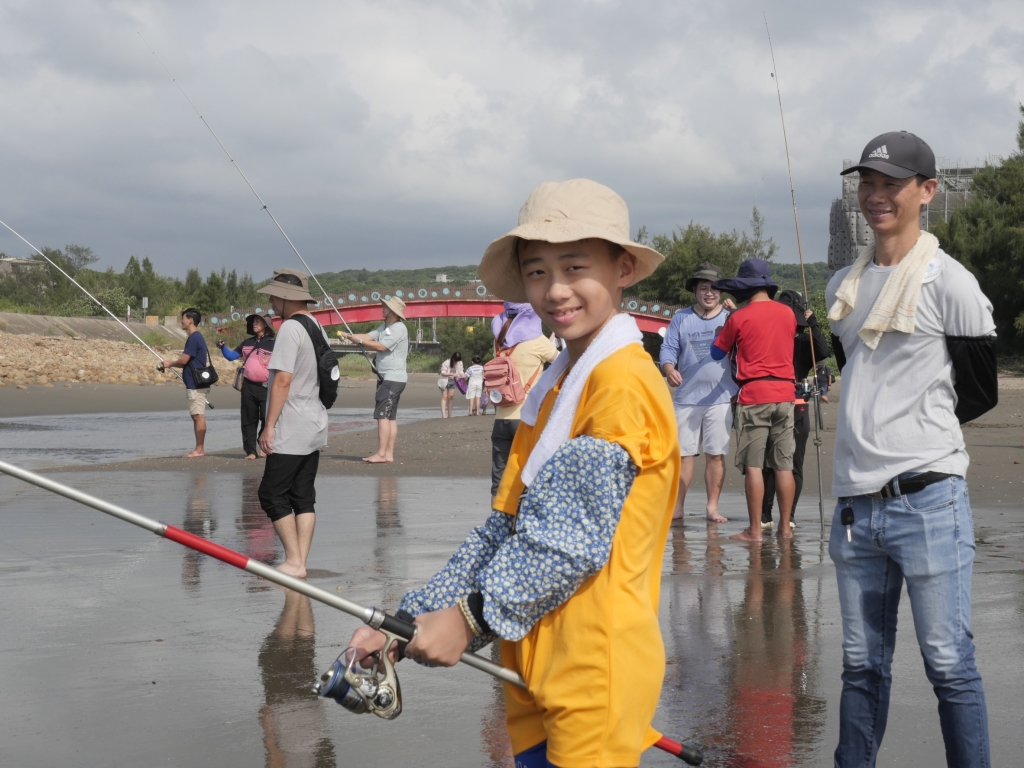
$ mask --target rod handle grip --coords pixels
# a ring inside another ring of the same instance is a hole
[[[402,618],[386,614],[379,627],[382,630],[400,637],[406,641],[410,641],[416,633],[416,628],[415,624]]]

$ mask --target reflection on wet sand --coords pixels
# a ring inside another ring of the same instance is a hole
[[[187,532],[210,539],[211,534],[217,530],[216,520],[210,516],[211,509],[207,494],[207,477],[205,473],[200,473],[193,476],[193,481],[188,496],[182,527]],[[196,551],[185,548],[183,557],[181,583],[189,594],[197,594],[199,590],[201,567],[208,557]]]
[[[665,685],[666,694],[671,690],[669,709],[675,722],[696,724],[693,740],[703,745],[708,765],[750,768],[778,768],[804,763],[821,739],[825,721],[825,703],[814,688],[817,639],[808,633],[814,618],[803,589],[815,583],[801,576],[799,543],[787,540],[750,547],[746,569],[729,578],[716,525],[708,525],[703,557],[695,553],[701,542],[689,543],[680,529],[672,529],[671,581],[665,583],[672,591],[669,602],[671,633],[666,638],[669,660]]]
[[[263,642],[258,659],[265,695],[265,703],[259,711],[259,720],[263,735],[267,768],[333,768],[337,763],[334,744],[328,735],[329,726],[323,702],[311,693],[311,685],[316,676],[315,661],[315,631],[313,614],[309,597],[284,589],[284,607],[276,626]]]

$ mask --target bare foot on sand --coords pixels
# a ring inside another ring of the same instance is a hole
[[[756,533],[752,533],[750,529],[746,528],[740,533],[729,537],[729,539],[756,542],[762,542],[762,537],[759,529]]]
[[[716,510],[714,511],[708,510],[706,516],[706,520],[710,522],[719,523],[729,522],[729,519],[723,516]]]
[[[287,561],[276,567],[278,568],[276,569],[288,575],[296,577],[296,578],[305,579],[307,575],[306,569],[302,566],[291,565]]]
[[[373,464],[378,463],[385,463],[389,460],[386,457],[379,454],[373,454],[373,455],[366,457],[362,459],[364,462]]]
[[[257,458],[255,454],[249,454],[245,456],[246,461],[247,460],[254,460]]]
[[[201,457],[205,456],[205,452],[200,449],[196,449],[192,451],[183,455],[182,458],[194,458]]]

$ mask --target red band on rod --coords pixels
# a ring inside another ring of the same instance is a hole
[[[194,535],[172,525],[167,525],[164,537],[241,569],[246,569],[249,558],[235,551],[198,536]]]
[[[683,748],[681,743],[664,736],[656,742],[654,746],[673,755],[681,756]]]

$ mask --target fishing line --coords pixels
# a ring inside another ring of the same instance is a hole
[[[124,322],[62,268],[5,222],[0,219],[0,224],[31,248],[84,293],[94,302],[115,320],[162,363],[163,358],[144,341]],[[183,377],[171,368],[172,373],[184,384]],[[214,408],[207,399],[207,407]]]
[[[197,115],[258,201],[300,261],[321,292],[324,300],[335,312],[350,334],[354,333],[335,304],[333,298],[328,295],[316,276],[272,212],[209,124],[180,84],[146,40],[137,32],[140,38],[178,89]],[[362,353],[376,375],[377,368],[366,352],[360,345]]]
[[[795,190],[783,110],[779,82],[766,14],[763,13],[772,61],[772,74],[776,87],[783,133],[797,241],[799,259],[805,302],[809,303],[810,298],[808,292],[795,194]],[[820,393],[817,386],[817,367],[814,346],[813,329],[809,329],[813,381],[812,398],[814,409],[815,437],[814,442],[817,454],[819,497],[819,511],[821,530],[824,534],[824,510],[820,450],[822,442],[819,433],[819,423],[821,418],[820,403]]]

